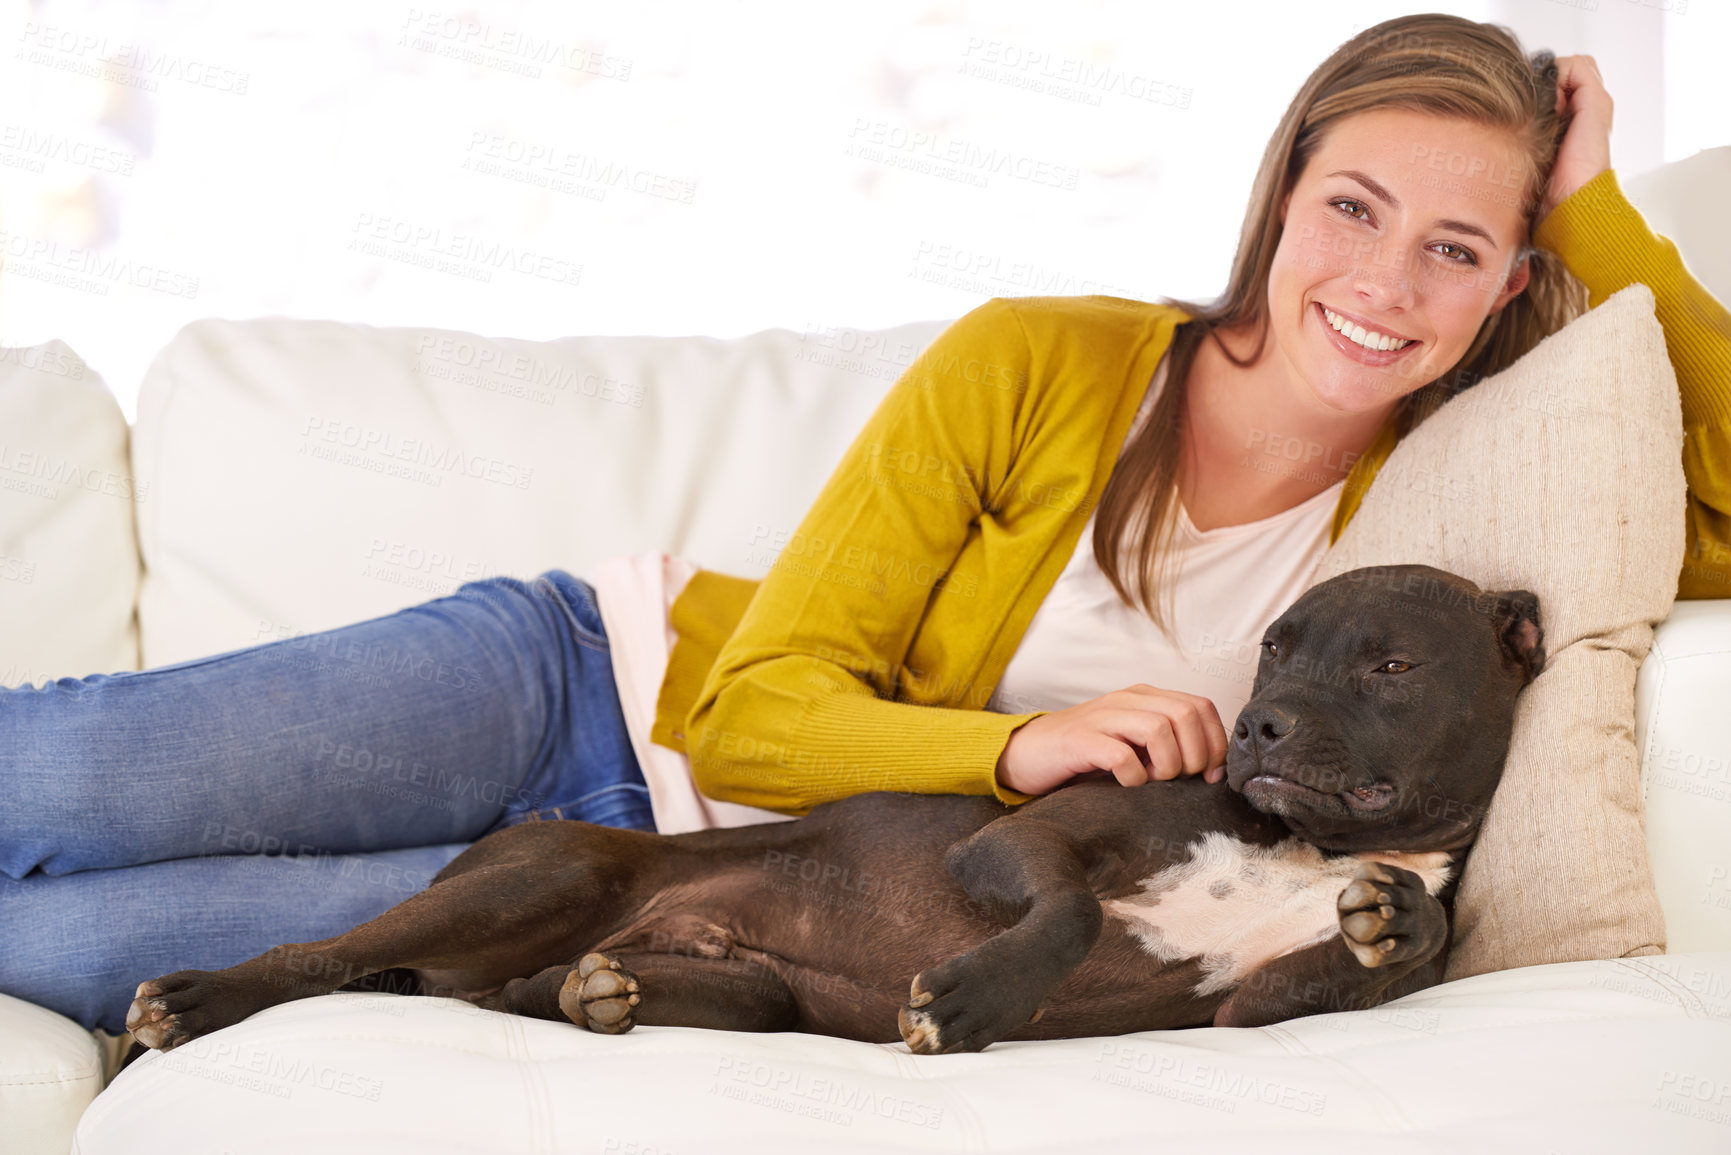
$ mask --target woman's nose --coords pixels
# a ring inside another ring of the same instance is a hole
[[[1370,261],[1358,264],[1354,270],[1351,282],[1353,290],[1365,301],[1367,306],[1382,310],[1411,307],[1417,299],[1417,289],[1411,271],[1410,255],[1404,257],[1405,250],[1380,246],[1372,252]]]

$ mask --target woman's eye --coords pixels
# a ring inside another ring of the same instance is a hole
[[[1378,670],[1394,673],[1399,673],[1411,668],[1411,664],[1396,660],[1390,660],[1382,665]],[[1390,670],[1389,667],[1400,667],[1397,669]]]
[[[1456,250],[1459,256],[1452,256],[1447,259],[1460,263],[1474,266],[1478,263],[1473,254],[1462,246],[1449,242],[1443,242],[1438,247]]]
[[[1475,255],[1463,246],[1452,242],[1441,242],[1436,248],[1453,250],[1453,254],[1444,254],[1450,262],[1475,267],[1478,263]],[[1330,202],[1334,207],[1342,210],[1353,220],[1364,222],[1369,221],[1368,208],[1360,202],[1344,199]]]

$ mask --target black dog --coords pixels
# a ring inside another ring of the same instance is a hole
[[[164,1050],[292,999],[348,988],[456,995],[488,1008],[622,1033],[636,1023],[761,1031],[798,1030],[884,1043],[901,1038],[916,1052],[978,1051],[996,1040],[1089,1036],[1199,1025],[1259,1025],[1317,1012],[1364,1008],[1438,982],[1446,956],[1454,876],[1502,773],[1519,693],[1544,667],[1537,598],[1525,590],[1485,592],[1459,576],[1418,565],[1355,570],[1310,589],[1266,631],[1252,696],[1234,724],[1224,784],[1190,777],[1125,789],[1109,779],[1083,780],[1013,810],[990,798],[874,793],[821,805],[796,822],[662,836],[571,821],[517,824],[484,837],[449,863],[427,889],[346,935],[278,948],[221,972],[179,971],[140,985],[126,1021],[141,1044]]]

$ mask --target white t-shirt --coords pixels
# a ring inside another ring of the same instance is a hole
[[[1306,588],[1325,552],[1344,479],[1290,509],[1255,522],[1198,532],[1180,503],[1175,547],[1180,553],[1171,603],[1180,646],[1174,649],[1146,616],[1123,605],[1093,558],[1091,515],[1066,566],[1033,617],[986,708],[1007,713],[1062,709],[1138,683],[1199,694],[1213,701],[1228,732],[1251,693],[1263,632]],[[708,799],[695,790],[686,756],[649,741],[660,685],[676,635],[668,620],[670,607],[698,566],[686,559],[656,551],[602,560],[594,580],[628,732],[649,789],[657,829],[664,833],[786,819],[775,812]],[[1146,420],[1164,383],[1167,358],[1162,357],[1125,443]]]
[[[1177,570],[1169,608],[1180,646],[1175,650],[1145,614],[1124,605],[1094,559],[1092,540],[1096,518],[1090,515],[1069,562],[1031,620],[986,708],[1004,713],[1062,709],[1138,683],[1209,697],[1228,731],[1250,695],[1265,629],[1305,590],[1327,550],[1332,520],[1344,479],[1294,507],[1253,522],[1198,531],[1180,501],[1174,538]],[[1145,422],[1164,383],[1166,360],[1163,356],[1125,444]]]

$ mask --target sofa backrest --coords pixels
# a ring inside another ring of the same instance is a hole
[[[1654,231],[1672,240],[1693,274],[1722,302],[1731,302],[1731,218],[1724,209],[1731,200],[1731,144],[1702,151],[1630,179],[1624,186],[1625,194]]]
[[[737,339],[597,337],[534,342],[451,332],[272,318],[244,322],[202,321],[185,327],[153,362],[142,385],[132,445],[135,470],[151,482],[151,501],[139,506],[139,544],[145,571],[139,605],[144,663],[159,665],[372,617],[452,592],[465,581],[496,574],[530,576],[556,566],[588,578],[597,559],[619,553],[665,548],[709,568],[754,577],[764,575],[880,397],[945,322],[915,323],[877,332],[772,330]]]
[[[135,481],[128,458],[128,428],[117,402],[101,378],[60,341],[31,347],[0,349],[0,686],[40,685],[55,678],[135,669],[140,656],[133,612],[140,582],[134,530],[134,507],[150,500],[149,486]]]

